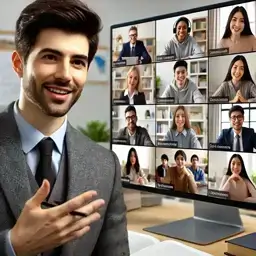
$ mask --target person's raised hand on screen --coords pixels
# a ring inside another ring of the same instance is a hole
[[[229,178],[229,180],[238,181],[242,180],[241,176],[239,174],[233,173]]]
[[[92,199],[98,194],[94,191],[88,191],[58,206],[48,209],[42,209],[41,206],[42,202],[46,199],[50,191],[50,183],[46,179],[33,197],[26,202],[21,214],[11,231],[10,235],[11,243],[17,256],[24,255],[28,256],[31,255],[35,255],[53,249],[72,240],[80,237],[90,230],[90,224],[100,219],[100,215],[96,212],[104,205],[104,201],[100,199],[92,201]],[[89,215],[86,217],[74,216],[69,213],[73,211],[78,211]]]

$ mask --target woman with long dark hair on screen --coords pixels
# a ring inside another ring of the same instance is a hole
[[[256,42],[255,37],[252,32],[250,27],[249,20],[247,12],[244,7],[240,6],[236,6],[231,12],[229,16],[223,36],[218,45],[218,48],[229,48],[229,53],[233,53],[246,52],[255,51],[256,49]]]
[[[183,150],[179,150],[175,153],[174,158],[176,165],[168,168],[166,174],[165,178],[161,178],[162,183],[169,184],[173,186],[175,191],[178,191],[190,193],[197,193],[197,186],[192,172],[187,168],[186,167],[186,163],[187,157],[184,151]]]
[[[173,121],[171,129],[168,131],[164,138],[164,141],[173,142],[177,142],[179,148],[202,148],[202,147],[197,137],[195,132],[191,127],[187,110],[185,106],[178,106],[175,110],[173,114]]]
[[[135,66],[132,66],[127,73],[126,81],[126,85],[124,90],[122,91],[120,96],[120,100],[122,100],[128,105],[145,105],[146,103],[145,95],[143,91],[141,91],[141,77],[139,67]]]
[[[148,182],[146,175],[142,169],[141,170],[140,165],[138,155],[136,150],[133,147],[129,150],[126,163],[122,171],[122,177],[127,177],[129,178],[131,182],[137,183],[143,185],[147,184]]]
[[[229,194],[229,198],[232,200],[250,202],[256,202],[256,190],[255,186],[247,174],[243,159],[240,154],[233,154],[229,160],[228,169],[226,174],[223,178],[219,190],[228,192]]]
[[[215,97],[229,97],[229,102],[233,103],[242,102],[240,103],[251,102],[256,102],[256,86],[251,76],[246,58],[242,55],[238,55],[233,58],[230,64],[227,74],[223,82],[212,96]]]

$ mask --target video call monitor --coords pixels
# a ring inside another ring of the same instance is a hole
[[[197,9],[111,26],[112,45],[111,50],[111,131],[111,148],[120,160],[122,183],[124,187],[166,195],[193,199],[200,202],[208,203],[208,207],[219,206],[256,209],[256,44],[256,1],[233,1]],[[172,237],[184,238],[185,234],[168,235]],[[186,239],[192,241],[194,236],[188,232]],[[206,243],[205,239],[196,237],[198,243]],[[226,213],[235,214],[227,210],[223,212],[223,219]],[[153,229],[147,231],[164,234]],[[238,224],[234,217],[234,224]],[[223,238],[220,233],[218,239]],[[241,232],[242,228],[235,231]]]

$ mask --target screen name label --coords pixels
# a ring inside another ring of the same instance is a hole
[[[156,56],[156,61],[158,62],[171,61],[175,59],[175,56],[173,55],[158,55],[160,56]]]
[[[214,197],[222,199],[229,199],[229,193],[225,191],[214,190],[212,189],[208,189],[208,196]]]
[[[169,184],[157,183],[156,186],[158,188],[172,190],[174,190],[174,186]]]
[[[229,48],[219,48],[217,49],[210,49],[209,51],[209,55],[212,56],[217,56],[215,55],[219,56],[217,55],[229,54]]]
[[[120,60],[122,61],[117,61],[113,62],[113,67],[119,67],[126,66],[126,60]]]
[[[229,98],[227,97],[209,97],[209,103],[228,103],[229,102]]]
[[[157,141],[157,146],[166,147],[174,148],[178,148],[178,142],[176,141],[163,141],[159,140],[161,141]]]
[[[173,98],[175,97],[170,97],[166,98],[157,98],[156,100],[156,104],[160,104],[165,105],[173,104],[175,99]]]
[[[209,150],[215,150],[228,151],[232,151],[230,146],[225,145],[221,145],[217,143],[209,143]]]

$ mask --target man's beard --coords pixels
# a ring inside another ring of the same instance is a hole
[[[41,85],[39,89],[38,88],[35,80],[32,76],[28,81],[27,85],[23,86],[23,89],[28,100],[39,108],[45,115],[53,117],[61,117],[65,116],[80,97],[82,92],[82,90],[78,92],[77,93],[72,99],[65,102],[60,102],[47,100],[47,96],[44,93],[45,87],[43,86],[47,84],[47,83]],[[67,85],[62,82],[55,80],[57,81],[52,81],[48,84],[53,84],[59,86],[67,87]]]

